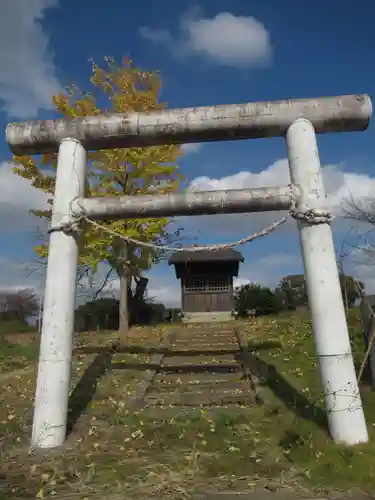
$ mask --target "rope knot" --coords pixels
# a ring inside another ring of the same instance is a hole
[[[58,224],[54,224],[52,223],[47,231],[48,235],[54,232],[62,232],[67,235],[78,234],[80,234],[82,230],[80,223],[86,218],[83,216],[75,218],[73,220],[59,223]]]
[[[314,225],[323,224],[330,224],[334,220],[334,216],[327,210],[311,209],[305,211],[301,211],[292,209],[290,212],[290,216],[297,220],[302,220]]]

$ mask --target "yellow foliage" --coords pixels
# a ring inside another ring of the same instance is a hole
[[[182,155],[179,145],[164,145],[145,148],[133,148],[95,151],[88,154],[88,168],[86,192],[85,196],[104,196],[139,195],[151,193],[162,194],[178,190],[182,179],[175,161]],[[90,81],[94,91],[86,94],[73,85],[65,92],[52,97],[57,112],[63,117],[70,118],[94,115],[109,112],[135,112],[165,109],[166,104],[158,101],[162,82],[157,72],[146,72],[134,66],[131,60],[125,57],[119,65],[113,58],[107,57],[103,68],[93,61]],[[80,244],[80,264],[89,265],[94,272],[101,261],[108,261],[116,270],[122,245],[114,236],[86,224],[82,234]],[[31,181],[33,186],[51,195],[49,202],[52,207],[57,159],[57,154],[47,154],[38,159],[31,157],[13,157],[14,173]],[[166,235],[169,219],[144,219],[108,222],[104,225],[118,234],[131,237],[147,242],[156,241]],[[129,247],[130,261],[134,272],[147,269],[156,254],[149,249]],[[34,248],[39,256],[46,257],[49,249],[44,243]],[[39,217],[50,218],[51,210],[32,212]],[[100,104],[99,100],[107,103],[107,108]]]

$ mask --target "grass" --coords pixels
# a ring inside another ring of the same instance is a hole
[[[21,370],[26,368],[37,360],[39,351],[39,345],[34,341],[37,336],[37,332],[35,328],[30,327],[22,322],[18,321],[5,321],[0,320],[0,376],[14,370]]]
[[[321,388],[316,366],[315,351],[311,333],[311,324],[308,314],[300,314],[280,316],[274,319],[259,321],[253,327],[249,327],[249,336],[253,339],[267,331],[267,340],[281,343],[279,347],[270,351],[260,351],[258,355],[268,366],[268,378],[265,382],[266,391],[270,392],[269,402],[274,398],[275,425],[277,423],[277,434],[274,438],[280,438],[278,443],[284,455],[304,473],[310,485],[331,488],[349,489],[355,486],[368,490],[373,490],[375,486],[375,394],[362,383],[361,390],[370,436],[370,444],[353,448],[334,445],[327,434]],[[352,310],[349,319],[349,327],[351,336],[353,353],[358,368],[363,358],[364,352],[361,321],[357,310]]]
[[[39,351],[39,346],[34,342],[22,344],[14,344],[4,339],[0,341],[0,374],[10,372],[14,370],[18,370],[25,369],[37,360]]]
[[[46,457],[27,453],[35,385],[35,370],[25,375],[19,374],[0,381],[0,436],[2,447],[0,474],[0,498],[50,498],[57,497],[92,498],[121,493],[122,498],[145,498],[154,497],[186,498],[194,491],[228,489],[242,491],[260,488],[317,494],[360,489],[368,493],[375,489],[375,395],[363,384],[362,391],[371,443],[351,448],[334,445],[327,434],[321,390],[316,366],[310,321],[307,312],[238,322],[248,336],[253,356],[254,367],[263,375],[260,390],[265,405],[248,408],[224,408],[215,412],[198,408],[190,414],[171,407],[156,411],[140,409],[133,413],[130,405],[138,391],[145,373],[135,365],[150,361],[152,355],[115,353],[100,347],[111,344],[118,336],[112,332],[78,336],[75,345],[69,419],[69,436],[65,448]],[[158,346],[170,328],[164,326],[157,328],[136,328],[121,343],[142,346]],[[358,364],[364,355],[358,311],[352,310],[349,320],[354,355]]]

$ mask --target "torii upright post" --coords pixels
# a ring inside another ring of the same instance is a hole
[[[47,273],[46,278],[40,351],[32,435],[32,447],[50,448],[62,445],[66,438],[66,430],[71,377],[72,337],[74,325],[74,319],[78,249],[74,227],[69,231],[64,231],[64,224],[71,225],[71,204],[74,198],[84,196],[86,161],[86,150],[76,139],[66,138],[61,143],[59,149],[54,200],[52,214]]]
[[[327,415],[330,432],[335,442],[350,444],[367,442],[368,436],[352,355],[346,318],[338,272],[330,222],[322,217],[319,222],[319,213],[327,210],[325,193],[314,127],[311,122],[305,119],[298,119],[291,124],[286,133],[286,139],[292,184],[300,188],[300,196],[297,200],[296,210],[304,214],[316,212],[316,219],[307,220],[301,219],[298,223],[308,296],[312,319],[313,332]]]

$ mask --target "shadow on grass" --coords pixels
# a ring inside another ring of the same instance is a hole
[[[375,374],[374,377],[373,377],[370,365],[369,361],[365,366],[362,375],[360,382],[360,386],[365,387],[369,389],[373,392],[375,392]],[[362,359],[356,359],[354,360],[355,370],[357,374],[358,374],[362,364]]]
[[[110,366],[114,355],[116,351],[116,346],[111,346],[102,349],[85,371],[75,387],[69,399],[68,411],[67,434],[68,436],[72,431],[77,422],[92,400],[97,388],[98,383]]]
[[[276,397],[282,401],[288,409],[292,411],[297,416],[301,418],[312,422],[328,433],[328,425],[325,411],[312,403],[301,393],[286,380],[277,370],[275,366],[260,359],[255,353],[249,354],[249,361],[251,365],[251,371],[261,380],[263,384],[269,387]]]

